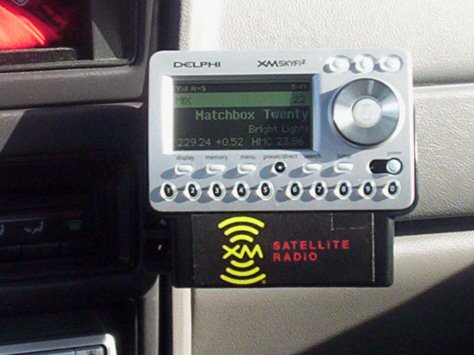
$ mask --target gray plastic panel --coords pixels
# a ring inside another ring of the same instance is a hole
[[[364,1],[342,0],[338,1],[316,0],[300,0],[296,1],[278,0],[209,0],[203,1],[183,0],[181,28],[180,48],[184,50],[265,49],[321,48],[400,47],[409,51],[414,59],[414,75],[416,83],[474,82],[474,62],[471,57],[474,50],[474,26],[470,26],[474,9],[474,2],[463,0],[420,0],[414,4],[413,0],[368,0]]]
[[[470,215],[474,214],[474,195],[472,191],[474,184],[474,149],[472,143],[472,134],[474,130],[474,85],[460,85],[425,87],[415,89],[416,130],[418,146],[418,159],[417,172],[418,194],[419,200],[416,208],[407,218],[422,218]]]

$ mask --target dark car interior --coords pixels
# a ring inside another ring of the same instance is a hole
[[[474,3],[467,1],[383,1],[237,0],[75,0],[0,0],[0,354],[136,355],[171,354],[307,354],[359,353],[466,354],[474,352],[474,217],[472,133],[474,129],[474,29],[471,18],[474,13]],[[410,213],[395,220],[394,281],[391,287],[375,288],[356,287],[229,289],[176,288],[172,286],[172,242],[174,235],[169,220],[151,207],[148,195],[148,155],[149,61],[153,53],[164,50],[212,50],[303,49],[328,48],[393,47],[406,49],[413,57],[414,88],[417,146],[417,205]]]

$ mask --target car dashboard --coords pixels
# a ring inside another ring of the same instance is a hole
[[[474,348],[473,328],[474,196],[472,192],[474,164],[471,136],[474,131],[474,64],[472,60],[474,31],[470,18],[474,12],[474,3],[463,1],[422,1],[419,5],[407,0],[352,1],[216,0],[115,0],[111,1],[79,0],[77,33],[59,46],[0,52],[0,354],[107,354],[256,354],[369,353],[470,353]],[[172,287],[172,230],[166,217],[154,210],[149,200],[148,131],[150,102],[149,63],[153,53],[166,50],[198,51],[205,50],[305,50],[317,48],[404,48],[412,55],[417,148],[417,205],[411,212],[395,219],[394,284],[386,288],[341,287],[234,289]]]

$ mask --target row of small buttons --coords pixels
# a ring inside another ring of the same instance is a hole
[[[399,159],[389,159],[386,164],[386,171],[392,175],[396,175],[400,173],[403,166]],[[257,165],[252,163],[242,163],[237,166],[237,172],[241,175],[248,175],[254,173],[257,169]],[[307,162],[301,168],[305,174],[310,174],[320,172],[323,166],[319,163]],[[344,173],[351,172],[354,168],[354,164],[350,162],[339,162],[334,165],[334,171],[337,173]],[[190,164],[179,164],[174,168],[176,175],[191,175],[194,171],[194,166]],[[215,175],[224,173],[226,170],[226,166],[222,164],[210,164],[206,166],[206,171],[208,175]],[[283,161],[277,161],[272,166],[271,170],[274,175],[282,175],[287,169],[287,164]]]
[[[365,199],[370,199],[375,196],[377,189],[376,183],[372,180],[366,180],[361,183],[358,191],[359,195]],[[340,180],[334,188],[334,193],[339,199],[344,200],[349,198],[352,192],[352,184],[346,180]],[[249,197],[251,190],[247,182],[239,181],[233,186],[232,193],[237,200],[244,201]],[[329,190],[327,184],[323,181],[317,181],[312,184],[309,191],[312,197],[317,200],[321,200],[325,198]],[[195,182],[188,182],[184,188],[184,194],[188,200],[193,201],[199,200],[202,194],[202,190],[199,184]],[[217,181],[210,184],[208,191],[208,195],[215,201],[219,201],[223,199],[226,193],[226,189],[223,183]],[[300,199],[304,191],[303,185],[298,181],[291,181],[287,186],[286,191],[286,195],[289,199],[294,200]],[[272,183],[268,181],[262,181],[258,186],[256,190],[258,196],[263,200],[268,200],[273,197],[275,190]],[[389,180],[383,188],[383,194],[390,199],[396,198],[399,194],[402,186],[398,180]],[[163,199],[167,201],[173,201],[177,196],[178,191],[175,185],[170,182],[166,182],[161,187],[160,192]]]
[[[376,69],[383,72],[395,73],[401,69],[402,65],[401,59],[397,56],[393,55],[386,56],[376,61],[372,56],[364,54],[356,56],[351,62],[351,59],[345,56],[337,56],[329,58],[326,64],[325,70],[331,73],[343,73],[351,70],[357,73],[370,73]]]
[[[257,169],[256,165],[252,163],[242,163],[237,166],[237,170],[240,175],[246,175],[254,173]],[[194,171],[194,166],[190,164],[180,164],[175,166],[175,171],[176,175],[191,175]],[[220,174],[226,171],[226,166],[222,164],[210,164],[206,166],[206,173],[209,175],[213,175]],[[282,161],[279,161],[274,164],[272,168],[272,171],[276,176],[285,172],[287,167],[286,163]],[[322,168],[320,164],[307,163],[304,167],[308,171],[318,171]]]

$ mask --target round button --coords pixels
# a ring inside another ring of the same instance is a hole
[[[369,73],[373,71],[375,65],[374,61],[372,57],[368,55],[359,55],[354,58],[354,68],[356,72],[363,73]]]
[[[202,192],[200,187],[199,184],[198,184],[194,182],[188,182],[185,187],[185,192],[184,192],[187,198],[192,201],[197,201],[200,197]]]
[[[327,68],[329,72],[336,73],[340,73],[347,72],[350,68],[350,61],[347,57],[341,56],[335,56],[337,57],[332,57],[328,59],[327,64]]]
[[[262,181],[259,185],[257,189],[257,193],[259,197],[263,200],[267,200],[271,199],[274,193],[274,188],[270,181]]]
[[[173,183],[167,182],[161,186],[160,193],[163,199],[167,201],[171,201],[175,199],[177,194],[177,190],[175,185]]]
[[[293,200],[296,200],[300,198],[303,192],[303,188],[301,183],[297,181],[292,181],[288,184],[286,193],[289,198]]]
[[[395,175],[399,174],[401,172],[402,168],[402,164],[400,160],[396,159],[391,159],[387,162],[386,167],[386,169],[388,173]]]
[[[335,193],[338,198],[342,200],[348,199],[350,197],[352,190],[352,186],[350,182],[345,180],[343,180],[338,183],[335,188]]]
[[[400,114],[398,101],[393,91],[386,85],[374,79],[359,79],[351,82],[342,88],[338,93],[333,105],[333,121],[340,134],[347,140],[355,144],[366,146],[375,145],[385,141],[393,134],[398,124]]]
[[[391,199],[395,199],[400,193],[401,189],[401,185],[399,181],[397,180],[391,180],[389,181],[388,181],[383,190],[384,195]]]
[[[226,190],[225,191],[225,186],[220,182],[212,182],[209,187],[208,194],[213,200],[218,201],[222,200],[224,198]]]
[[[237,199],[242,201],[247,199],[250,194],[250,190],[249,185],[245,182],[237,182],[234,187],[233,192],[234,197]]]
[[[311,196],[317,200],[321,200],[325,198],[327,194],[328,191],[326,183],[322,181],[317,181],[312,184],[310,192]]]
[[[382,57],[378,63],[380,70],[391,73],[396,72],[400,70],[402,66],[402,62],[400,58],[397,56],[395,56],[391,55],[393,56]]]
[[[286,163],[281,161],[279,161],[275,163],[272,169],[272,171],[276,174],[281,174],[285,172],[287,167]]]
[[[359,191],[360,196],[361,196],[365,199],[370,199],[374,197],[376,193],[376,185],[374,181],[370,180],[367,180],[362,182]]]
[[[376,125],[380,121],[382,114],[382,109],[379,104],[375,99],[371,98],[362,98],[353,105],[352,110],[352,114],[356,125],[363,128],[370,128]]]

